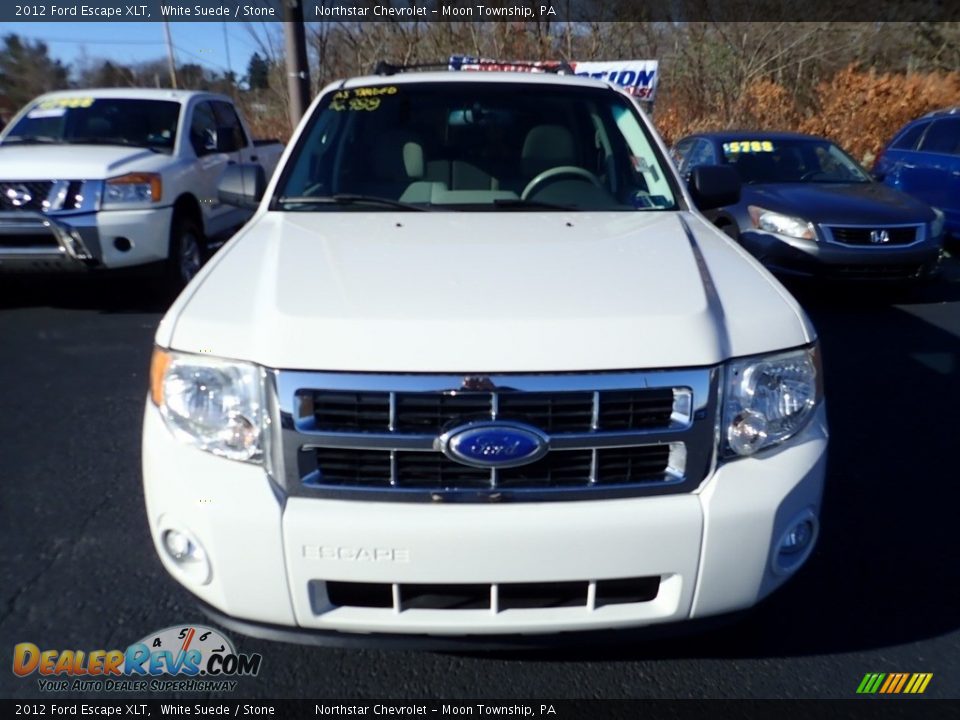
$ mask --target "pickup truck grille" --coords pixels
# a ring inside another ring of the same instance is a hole
[[[272,371],[269,375],[271,417],[277,429],[269,459],[271,475],[287,494],[348,499],[445,501],[554,500],[685,492],[696,488],[709,472],[714,458],[717,372],[709,369],[580,374],[508,374],[489,376],[437,375],[384,375]],[[524,465],[493,468],[469,463],[446,448],[447,438],[476,423],[524,427],[537,433],[545,448]]]
[[[0,183],[0,210],[42,210],[54,183],[50,181],[26,181],[22,182],[4,181]]]
[[[84,183],[80,181],[6,181],[0,181],[0,211],[36,211],[45,212],[84,209]],[[85,203],[88,210],[93,198],[89,197]]]

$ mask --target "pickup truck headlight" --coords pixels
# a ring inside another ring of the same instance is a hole
[[[168,351],[157,348],[154,352],[151,365],[151,400],[158,408],[169,430],[180,440],[217,455],[240,461],[261,462],[263,455],[262,441],[264,416],[262,383],[260,369],[254,364]]]
[[[160,202],[162,195],[162,186],[161,175],[154,173],[131,173],[113,178],[106,180],[103,198],[104,205],[115,204],[139,204]]]
[[[767,232],[783,235],[799,239],[816,240],[816,232],[812,223],[800,217],[795,217],[779,213],[756,206],[750,205],[747,209],[754,227]]]
[[[822,397],[822,376],[818,348],[814,345],[803,349],[770,355],[738,359],[729,362],[725,369],[721,447],[722,454],[727,457],[748,456],[760,450],[780,443],[799,432],[809,421]]]

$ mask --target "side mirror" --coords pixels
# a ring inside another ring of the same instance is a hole
[[[263,196],[266,186],[266,177],[263,169],[259,164],[246,163],[242,164],[229,165],[221,177],[217,189],[219,201],[224,204],[242,208],[255,209],[259,204]]]
[[[739,175],[735,168],[723,165],[701,165],[694,168],[690,176],[688,187],[695,204],[700,211],[708,210],[738,203],[740,199],[742,182]]]

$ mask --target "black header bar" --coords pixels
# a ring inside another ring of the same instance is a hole
[[[801,3],[794,0],[290,0],[301,3],[305,22],[511,22],[515,23],[658,22],[721,22],[868,21],[938,22],[960,20],[960,3],[950,0],[811,0]],[[36,0],[4,0],[0,5],[0,22],[206,22],[282,22],[282,0]]]
[[[477,720],[497,718],[535,718],[539,720],[708,720],[724,718],[748,718],[752,720],[921,720],[958,717],[958,701],[913,699],[788,701],[784,700],[513,700],[509,699],[415,700],[285,700],[187,699],[165,700],[143,699],[65,699],[52,694],[40,700],[0,700],[0,711],[6,717],[164,718],[168,717],[299,718],[431,718],[440,719],[469,717]]]

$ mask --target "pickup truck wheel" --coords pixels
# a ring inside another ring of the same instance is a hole
[[[168,260],[168,275],[171,286],[177,289],[181,289],[195,276],[202,266],[204,261],[204,243],[202,234],[195,222],[189,218],[176,218],[171,233],[170,249]]]

